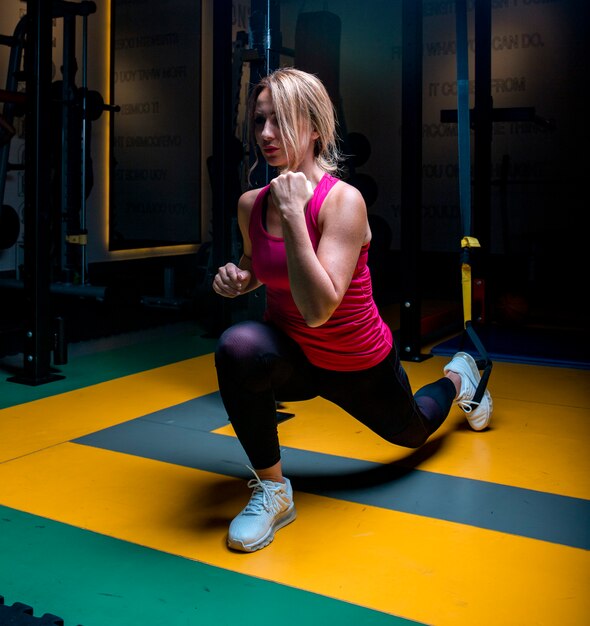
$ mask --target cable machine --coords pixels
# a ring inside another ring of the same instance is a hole
[[[51,110],[51,96],[52,4],[41,0],[27,0],[27,26],[25,64],[26,102],[25,159],[25,210],[24,214],[25,232],[24,267],[23,275],[26,298],[26,313],[23,373],[8,380],[31,385],[37,385],[64,378],[51,371],[50,362],[54,338],[52,325],[50,301],[50,243],[49,239],[50,213],[49,199],[51,187],[51,173],[47,165],[51,155],[50,136]]]
[[[80,2],[28,0],[26,13],[20,21],[12,37],[3,37],[0,43],[11,45],[11,52],[3,118],[10,126],[16,111],[16,105],[23,105],[25,114],[24,213],[24,261],[21,280],[2,280],[3,287],[24,289],[25,303],[23,373],[8,379],[14,382],[37,385],[64,378],[51,369],[51,353],[57,366],[67,362],[67,348],[63,319],[53,320],[50,293],[60,286],[63,293],[70,293],[66,287],[86,286],[86,199],[92,187],[92,173],[89,152],[90,122],[99,118],[104,110],[117,111],[119,107],[105,104],[100,93],[87,90],[87,17],[96,12],[96,2],[85,0]],[[63,19],[63,47],[62,80],[52,83],[53,22],[55,18]],[[82,88],[76,88],[75,78],[78,68],[76,57],[76,20],[82,17]],[[3,145],[0,162],[1,190],[3,196],[7,170],[19,168],[8,163],[9,140]],[[25,82],[25,92],[18,91],[18,85]],[[24,56],[24,72],[19,71]]]
[[[472,212],[471,199],[471,169],[469,91],[467,9],[466,0],[456,0],[457,74],[458,99],[457,118],[458,124],[459,182],[460,208],[462,220],[463,236],[461,240],[461,266],[465,336],[469,338],[479,354],[478,367],[483,373],[472,401],[479,403],[483,397],[493,366],[492,362],[472,323],[472,293],[471,248],[480,248],[480,243],[471,233],[471,216]],[[489,130],[483,137],[484,142],[491,141],[491,127],[490,102],[485,104],[483,113]],[[489,168],[485,166],[491,163],[489,144],[488,143],[487,157],[483,165],[487,180],[489,181]],[[485,195],[484,216],[489,216],[489,191]],[[489,41],[486,37],[483,42],[477,42],[489,51]],[[484,0],[489,9],[489,0]]]

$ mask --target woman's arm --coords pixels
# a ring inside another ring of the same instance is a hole
[[[249,224],[251,211],[259,190],[251,190],[241,195],[238,204],[238,224],[243,238],[243,253],[237,266],[231,262],[219,268],[213,282],[213,288],[219,295],[232,298],[245,294],[259,287],[261,283],[257,279],[252,270],[252,247],[249,235]]]
[[[324,202],[320,215],[321,239],[316,253],[313,248],[306,226],[304,208],[310,196],[305,176],[300,173],[288,173],[271,182],[271,191],[281,217],[292,295],[299,310],[309,327],[316,327],[325,323],[339,305],[350,284],[358,259],[361,248],[370,238],[366,206],[359,191],[346,183],[339,183],[333,187]]]

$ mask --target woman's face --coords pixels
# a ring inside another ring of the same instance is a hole
[[[255,135],[256,143],[260,148],[266,160],[271,166],[281,168],[287,166],[287,155],[281,140],[281,136],[275,115],[271,93],[268,88],[264,88],[257,97],[254,115]]]

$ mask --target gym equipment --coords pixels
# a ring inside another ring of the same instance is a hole
[[[400,221],[401,239],[400,275],[401,279],[400,332],[400,359],[420,362],[432,355],[421,354],[422,299],[420,285],[420,263],[422,231],[422,131],[422,54],[423,26],[422,3],[411,0],[402,0],[402,47],[401,160],[402,164],[401,191],[401,217]]]
[[[250,67],[250,85],[256,85],[260,79],[280,67],[280,57],[285,51],[282,45],[282,36],[280,28],[280,4],[278,0],[252,0],[250,22],[250,37],[249,46],[252,52],[248,59]],[[261,187],[269,183],[275,175],[275,169],[268,165],[264,159],[259,159],[258,165],[250,174],[253,187]],[[255,155],[251,153],[250,158],[251,166],[254,162]]]
[[[0,44],[10,47],[6,89],[0,90],[0,100],[3,104],[3,110],[0,116],[0,203],[1,207],[0,220],[0,249],[9,249],[17,242],[20,232],[20,219],[17,212],[11,206],[3,204],[5,192],[6,178],[9,171],[23,169],[22,165],[9,163],[9,156],[11,141],[16,133],[14,126],[15,117],[23,116],[26,97],[24,93],[18,91],[19,85],[23,78],[20,70],[24,51],[26,31],[26,16],[19,20],[12,36],[0,35]]]
[[[46,613],[39,617],[33,617],[33,607],[19,602],[16,602],[9,606],[4,604],[4,597],[0,595],[0,622],[1,626],[64,626],[64,622],[62,618],[52,614]]]
[[[53,3],[53,18],[63,18],[63,39],[62,80],[52,83],[53,141],[55,175],[53,190],[53,271],[55,279],[85,285],[87,278],[86,246],[87,242],[86,215],[86,202],[93,185],[93,170],[90,155],[90,123],[98,119],[104,110],[117,111],[119,107],[105,104],[99,92],[87,90],[87,17],[96,12],[96,5],[93,1],[83,0],[79,3],[59,1]],[[75,80],[78,69],[76,54],[76,29],[78,16],[82,21],[82,39],[81,88],[77,88]]]
[[[26,14],[21,18],[12,37],[0,36],[0,43],[11,46],[7,85],[0,95],[5,103],[2,116],[3,138],[9,133],[15,116],[25,114],[25,166],[8,164],[9,141],[0,141],[0,199],[3,199],[6,174],[9,169],[25,169],[24,262],[22,281],[3,279],[0,284],[5,287],[24,288],[27,307],[24,323],[24,373],[8,380],[29,385],[37,385],[64,378],[50,371],[51,352],[57,365],[67,362],[64,322],[52,319],[50,292],[57,292],[104,299],[105,288],[93,288],[86,283],[86,200],[92,187],[92,165],[90,157],[90,124],[105,111],[118,111],[119,107],[105,103],[101,95],[87,88],[87,17],[96,12],[96,2],[85,0],[79,2],[28,0]],[[62,80],[52,84],[52,23],[53,19],[63,19],[63,49]],[[2,212],[0,245],[9,245],[15,237],[14,214],[3,206]],[[76,87],[74,78],[78,69],[76,58],[76,20],[82,17],[82,88]],[[18,86],[25,81],[24,93]],[[24,71],[20,70],[24,57]]]
[[[232,4],[227,0],[221,0],[214,4],[213,74],[217,77],[213,98],[213,153],[208,162],[213,194],[212,229],[213,238],[208,253],[206,280],[208,292],[215,269],[236,256],[237,229],[234,213],[240,189],[238,157],[243,157],[243,150],[238,150],[236,135],[236,118],[243,62],[248,62],[250,69],[250,84],[254,85],[264,76],[279,66],[282,50],[279,23],[280,9],[278,0],[253,0],[251,4],[249,46],[247,50],[245,33],[239,33],[236,42],[231,41]],[[232,316],[235,305],[229,299],[213,297],[210,320],[211,334],[218,335],[232,323]],[[253,186],[262,186],[268,183],[272,177],[272,169],[261,158],[258,165],[250,175]],[[259,309],[260,294],[253,294],[247,298],[255,317],[254,309]],[[254,163],[254,155],[250,154],[250,162]]]
[[[18,213],[9,205],[3,204],[0,209],[0,249],[7,249],[12,247],[17,240],[20,233],[20,219]]]
[[[234,76],[232,65],[232,30],[231,23],[232,5],[229,0],[222,0],[214,4],[213,13],[213,75],[217,77],[213,94],[213,153],[208,163],[212,186],[212,227],[213,239],[211,247],[210,267],[220,267],[230,258],[232,244],[231,227],[235,186],[230,179],[227,165],[231,160],[235,135],[232,127],[235,113],[235,90],[232,80]],[[211,321],[213,334],[220,334],[231,322],[231,307],[224,297],[212,300],[215,309]]]
[[[63,18],[63,80],[54,82],[52,86],[53,121],[55,158],[51,159],[56,169],[54,195],[55,211],[50,228],[55,231],[52,245],[54,272],[60,279],[62,273],[77,274],[82,285],[86,282],[86,261],[85,257],[86,231],[86,201],[92,186],[92,166],[89,158],[90,122],[98,120],[104,111],[117,112],[121,107],[104,103],[101,93],[87,88],[87,17],[96,11],[96,3],[85,0],[78,3],[55,0],[52,4],[52,18]],[[15,133],[13,124],[14,118],[24,115],[27,96],[18,87],[25,77],[20,70],[27,36],[28,20],[26,15],[20,19],[12,36],[0,36],[0,43],[11,47],[6,89],[0,90],[0,101],[5,104],[0,119],[0,202],[4,196],[7,171],[23,169],[23,165],[8,163],[10,141]],[[3,211],[0,227],[0,248],[10,248],[17,240],[20,230],[15,233],[8,211]],[[76,40],[75,32],[77,16],[82,18],[82,88],[77,88],[74,82],[77,65],[75,57]],[[4,220],[10,220],[8,228]],[[13,235],[12,239],[7,238],[9,233]]]
[[[4,117],[0,113],[0,145],[5,145],[3,144],[9,143],[16,133],[16,130],[13,125],[6,121]]]
[[[52,4],[38,0],[28,0],[26,17],[19,22],[17,29],[21,28],[21,43],[26,34],[26,54],[24,58],[24,73],[26,101],[25,154],[25,236],[23,276],[26,295],[26,309],[24,314],[23,373],[8,380],[29,385],[37,385],[64,378],[53,373],[50,366],[51,348],[53,341],[52,314],[49,293],[50,282],[49,227],[50,212],[48,207],[51,185],[51,173],[47,165],[50,161],[50,92],[52,69]],[[12,80],[23,79],[21,73]]]
[[[458,144],[459,166],[459,201],[464,236],[461,241],[461,264],[464,325],[466,335],[474,345],[480,358],[476,359],[478,367],[483,373],[472,402],[479,403],[483,397],[491,372],[493,364],[480,339],[472,323],[472,285],[470,253],[472,248],[480,248],[479,241],[471,236],[471,186],[469,104],[468,47],[467,16],[466,0],[456,0],[457,77],[458,95]]]

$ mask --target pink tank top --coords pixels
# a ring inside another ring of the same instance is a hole
[[[264,200],[269,192],[269,185],[261,190],[254,203],[250,219],[249,234],[252,244],[252,265],[255,275],[266,287],[267,298],[265,319],[274,323],[298,343],[312,364],[322,368],[341,371],[352,371],[366,369],[376,365],[385,358],[392,348],[392,333],[380,316],[373,298],[370,273],[367,264],[369,244],[362,246],[351,283],[340,304],[329,320],[320,327],[312,328],[307,326],[292,297],[288,276],[286,252],[283,239],[269,234],[263,225],[263,212]],[[313,247],[317,251],[321,235],[318,225],[318,217],[323,201],[338,179],[325,174],[316,188],[307,208],[306,217],[307,228]]]

